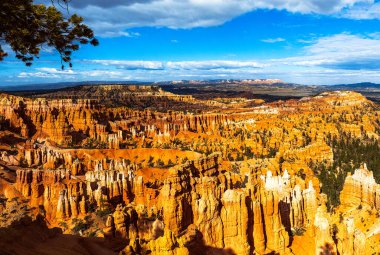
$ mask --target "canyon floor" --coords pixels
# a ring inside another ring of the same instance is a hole
[[[21,91],[0,94],[0,254],[158,254],[169,255],[228,254],[242,255],[259,254],[334,255],[380,254],[380,108],[375,101],[377,96],[350,91],[283,85],[270,89],[271,83],[260,86],[256,84],[182,85],[132,85],[109,84],[105,85],[87,85],[35,92]]]

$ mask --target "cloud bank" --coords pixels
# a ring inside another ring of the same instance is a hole
[[[78,13],[86,18],[86,22],[94,28],[98,35],[105,37],[126,36],[132,36],[124,30],[136,27],[166,27],[176,29],[188,29],[196,27],[207,27],[220,25],[238,16],[258,9],[277,10],[285,10],[292,13],[312,14],[335,15],[355,19],[379,17],[379,4],[372,0],[262,0],[209,0],[207,1],[201,0],[108,0],[83,0],[79,1],[71,1],[71,7],[72,11]]]
[[[324,37],[318,39],[312,44],[303,48],[303,56],[284,59],[274,60],[281,64],[294,65],[310,67],[316,66],[335,69],[354,70],[380,70],[380,38],[377,33],[368,35],[356,35],[345,33]]]

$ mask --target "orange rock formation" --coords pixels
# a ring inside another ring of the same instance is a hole
[[[380,222],[377,217],[380,206],[380,187],[365,166],[346,178],[340,197],[341,204],[331,212],[326,206],[326,197],[321,191],[320,183],[309,165],[321,163],[331,165],[334,161],[334,153],[327,140],[347,132],[356,137],[371,137],[377,140],[378,115],[372,102],[353,92],[329,92],[310,98],[277,102],[256,106],[240,98],[236,104],[224,99],[202,101],[189,96],[179,96],[151,86],[136,86],[108,85],[99,87],[89,86],[42,95],[38,98],[27,98],[4,94],[0,95],[1,145],[0,164],[3,168],[0,191],[5,202],[0,204],[0,212],[9,212],[11,198],[21,196],[26,202],[26,210],[45,219],[49,227],[60,227],[65,234],[73,233],[85,236],[97,236],[109,241],[120,254],[228,254],[244,255],[257,254],[318,254],[325,249],[341,254],[370,254],[380,251]]]

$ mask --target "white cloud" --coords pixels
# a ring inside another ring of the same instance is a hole
[[[380,32],[374,32],[376,33],[372,33],[368,34],[368,36],[374,39],[380,39]]]
[[[361,20],[368,19],[380,19],[380,4],[379,2],[373,3],[369,2],[371,3],[367,3],[356,5],[354,7],[344,10],[342,14],[340,16],[345,18]]]
[[[166,64],[167,68],[172,69],[187,70],[191,69],[192,70],[196,69],[201,70],[224,69],[229,69],[252,68],[261,68],[265,66],[263,63],[260,63],[256,61],[243,61],[221,60],[210,60],[208,61],[187,61],[167,62]]]
[[[78,74],[77,73],[71,70],[62,70],[54,68],[44,67],[42,68],[36,68],[37,72],[20,72],[17,77],[20,78],[28,78],[32,77],[39,78],[58,78],[62,76],[62,75],[66,76],[70,76]]]
[[[119,31],[105,31],[99,36],[104,37],[110,38],[119,37],[139,37],[140,35],[140,33],[133,32]]]
[[[117,66],[119,68],[130,70],[139,70],[137,69],[146,70],[202,70],[225,69],[255,68],[261,68],[265,66],[265,64],[254,61],[243,61],[221,60],[190,61],[139,61],[117,60],[85,60],[88,62],[100,64],[108,66],[111,65]]]
[[[36,68],[37,70],[50,74],[59,74],[72,75],[77,74],[72,70],[71,69],[65,70],[54,68],[43,67],[41,68]]]
[[[315,40],[303,39],[298,39],[297,42],[305,44],[310,44],[315,42]]]
[[[272,43],[281,42],[285,41],[285,39],[280,37],[276,38],[271,38],[260,40],[263,42],[268,43]]]
[[[37,78],[58,78],[59,76],[46,73],[42,72],[20,72],[17,77],[20,78],[28,78],[32,77]]]
[[[125,78],[124,75],[124,73],[120,71],[99,70],[98,70],[92,70],[88,71],[84,71],[80,72],[80,75],[87,77],[92,77],[90,78],[97,77],[104,77],[109,79],[120,78]],[[127,78],[129,78],[128,76]]]
[[[143,6],[166,6],[170,5],[173,6],[177,4],[182,4],[179,6],[196,7],[203,6],[210,7],[214,7],[219,10],[223,8],[224,5],[235,6],[240,4],[241,5],[251,9],[255,8],[278,9],[285,9],[291,12],[297,12],[308,13],[312,12],[317,13],[332,13],[340,10],[346,7],[352,6],[357,3],[373,3],[373,0],[306,0],[302,1],[296,0],[247,0],[243,1],[235,0],[211,0],[207,1],[203,0],[127,0],[129,1],[121,0],[83,0],[79,1],[72,1],[71,5],[76,8],[80,9],[92,6],[100,7],[105,9],[117,7],[131,7],[132,10],[136,6],[140,7]],[[46,2],[46,0],[35,0],[38,2]]]
[[[302,56],[275,60],[272,62],[280,62],[289,65],[312,66],[320,66],[338,69],[346,69],[350,70],[363,69],[376,69],[380,70],[380,39],[377,34],[373,34],[365,36],[361,35],[356,35],[345,33],[324,37],[318,39],[312,44],[305,47]]]
[[[300,13],[331,14],[336,15],[343,10],[347,12],[359,4],[373,5],[374,0],[264,0],[210,0],[206,1],[202,0],[145,0],[123,1],[119,0],[105,1],[100,1],[86,0],[88,1],[72,2],[72,11],[80,14],[85,17],[87,22],[94,28],[98,35],[105,36],[124,36],[129,33],[124,31],[129,28],[146,26],[161,27],[167,27],[176,29],[181,28],[207,27],[219,25],[238,16],[251,11],[259,9],[274,9]]]
[[[120,71],[104,70],[84,70],[78,71],[66,70],[62,70],[54,68],[46,67],[36,68],[37,71],[25,72],[20,72],[17,77],[20,78],[38,78],[61,79],[73,79],[86,77],[89,78],[98,77],[102,77],[111,79],[116,78],[120,78],[124,77],[124,73]]]
[[[44,72],[21,72],[16,76],[19,78],[33,78],[56,79],[61,78],[64,76],[62,75],[52,73]],[[66,77],[70,77],[65,75],[64,75]]]
[[[117,66],[120,68],[133,70],[137,69],[152,70],[162,70],[163,68],[163,62],[157,61],[138,61],[118,60],[85,60],[88,62],[100,64],[108,66],[111,65]]]

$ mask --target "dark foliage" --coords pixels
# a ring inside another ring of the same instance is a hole
[[[29,67],[35,58],[39,58],[42,47],[45,46],[51,47],[57,50],[61,58],[62,70],[64,67],[64,63],[68,63],[71,68],[71,60],[72,52],[78,50],[80,44],[85,44],[98,45],[98,41],[94,36],[93,31],[83,23],[83,18],[75,14],[67,18],[53,5],[48,7],[42,4],[34,4],[32,0],[0,0],[0,42],[8,44],[15,53],[15,56],[22,61]],[[0,62],[8,55],[0,45]],[[68,0],[60,0],[67,6]]]
[[[369,170],[373,171],[375,180],[379,183],[380,181],[380,149],[378,141],[367,137],[361,138],[355,138],[350,135],[342,132],[341,139],[333,138],[328,141],[329,144],[333,150],[334,158],[334,163],[330,166],[323,163],[321,164],[311,165],[311,167],[318,177],[322,184],[322,192],[328,195],[327,207],[331,209],[340,204],[339,195],[342,189],[346,177],[349,172],[353,173],[355,169],[359,168],[361,164],[366,163]]]

